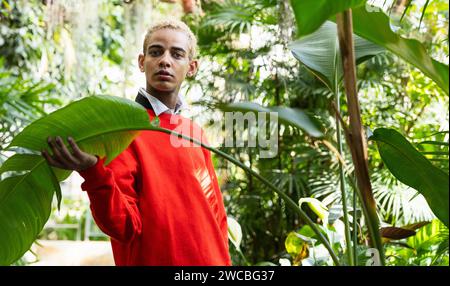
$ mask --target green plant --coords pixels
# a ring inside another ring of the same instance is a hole
[[[380,128],[375,130],[373,135],[369,138],[377,142],[378,148],[383,161],[395,177],[405,184],[415,189],[424,195],[429,205],[437,217],[448,227],[449,219],[449,195],[448,191],[449,187],[449,179],[448,174],[436,167],[423,155],[408,142],[401,134],[396,131],[391,129]]]
[[[38,152],[47,147],[45,137],[59,134],[66,138],[70,135],[76,139],[82,148],[90,152],[105,156],[109,162],[130,144],[137,132],[132,130],[139,130],[150,126],[146,112],[136,103],[114,97],[106,101],[104,97],[89,97],[77,104],[70,105],[46,117],[40,119],[28,126],[12,140],[9,147],[14,146],[25,148],[32,152]],[[26,154],[16,154],[4,162],[0,169],[0,173],[9,172],[14,173],[0,182],[1,241],[0,258],[1,264],[9,264],[19,258],[30,246],[42,229],[50,214],[52,198],[55,192],[60,204],[61,198],[61,191],[58,183],[68,177],[70,171],[51,168],[42,156],[31,153]],[[116,111],[113,107],[109,112],[112,121],[106,121],[99,114],[106,115],[109,111],[101,110],[107,106],[119,106]],[[89,127],[97,116],[96,126],[101,129],[95,130]],[[69,118],[72,129],[63,123]],[[29,195],[29,188],[33,188],[33,196]],[[103,139],[111,143],[107,145],[102,144]],[[91,106],[87,110],[85,105]],[[74,118],[73,114],[80,115]]]
[[[338,25],[338,32],[344,68],[344,79],[349,111],[350,127],[346,132],[346,136],[352,155],[355,166],[356,177],[363,208],[365,212],[371,237],[371,242],[376,245],[382,257],[383,252],[377,232],[378,219],[366,162],[364,158],[367,158],[367,150],[364,143],[356,85],[355,53],[353,43],[352,34],[353,30],[358,35],[377,44],[398,55],[423,71],[426,75],[430,77],[448,94],[448,67],[432,59],[427,54],[423,45],[413,40],[406,40],[390,31],[388,18],[382,12],[370,13],[363,6],[367,1],[336,1],[326,7],[321,7],[326,3],[313,4],[313,1],[291,1],[296,16],[298,29],[297,34],[304,37],[306,45],[309,45],[307,35],[320,28],[327,19],[332,18]],[[336,75],[327,77],[322,69],[317,73],[330,88],[331,82],[338,82]],[[309,19],[307,13],[316,8],[313,19]],[[332,56],[328,61],[329,67],[337,61]],[[334,19],[334,14],[341,12],[352,7],[353,12],[349,10],[339,14]],[[440,208],[440,212],[449,212],[444,208]],[[380,27],[388,31],[379,31]],[[339,98],[336,104],[339,108]],[[328,72],[329,76],[333,74]],[[337,128],[339,135],[339,126]]]
[[[229,155],[186,136],[158,127],[160,121],[156,118],[150,122],[147,113],[144,108],[132,101],[113,97],[101,96],[92,96],[71,104],[45,117],[40,119],[28,126],[12,140],[10,146],[18,146],[36,152],[48,147],[45,139],[49,136],[54,136],[58,134],[64,138],[71,136],[84,151],[106,157],[106,165],[128,146],[140,130],[154,130],[176,135],[191,141],[202,146],[226,159],[242,168],[258,179],[283,198],[289,207],[293,208],[311,227],[328,250],[335,263],[338,264],[337,257],[325,238],[310,219],[289,197],[259,174]],[[16,154],[6,161],[1,167],[0,172],[13,172],[17,174],[0,181],[0,206],[1,217],[0,226],[4,229],[1,233],[0,264],[9,264],[20,258],[29,247],[41,230],[49,216],[53,194],[55,192],[60,203],[61,193],[59,186],[59,182],[68,176],[71,172],[50,167],[42,156],[31,154]],[[30,186],[34,187],[36,196],[29,198],[27,191]],[[62,122],[62,118],[66,124],[55,124]],[[19,241],[14,237],[20,237]]]
[[[4,68],[4,60],[0,57],[0,162],[3,162],[5,158],[4,149],[14,135],[18,133],[23,126],[28,124],[32,121],[46,114],[45,107],[53,107],[61,105],[61,101],[54,94],[55,84],[46,84],[45,82],[28,79],[25,79],[21,76],[14,75],[11,71]]]
[[[338,34],[337,26],[331,22],[325,22],[318,30],[293,42],[290,46],[295,57],[303,64],[327,86],[331,92],[335,93],[335,106],[337,109],[338,116],[340,116],[340,84],[344,75],[343,64],[338,38]],[[359,64],[384,51],[382,48],[359,37],[355,36],[355,51],[356,63]],[[344,220],[346,228],[346,238],[349,249],[347,253],[350,264],[353,265],[356,259],[351,248],[350,229],[347,216],[348,215],[345,182],[345,176],[341,160],[339,160],[341,193],[344,216]],[[338,117],[336,120],[336,133],[339,156],[342,158],[341,127]],[[354,247],[356,247],[356,242],[354,241]]]
[[[364,6],[367,1],[363,0],[356,1],[344,0],[340,0],[334,1],[332,5],[326,1],[322,1],[321,5],[326,5],[327,9],[323,9],[312,0],[298,1],[293,0],[292,3],[297,21],[299,37],[308,35],[317,30],[328,19],[334,19],[335,14],[351,7],[354,26],[354,33],[359,36],[376,44],[385,48],[421,70],[426,75],[431,78],[449,95],[449,70],[448,65],[438,62],[429,56],[424,46],[416,40],[406,39],[394,33],[390,28],[389,18],[381,11],[374,11],[368,12]],[[309,21],[314,24],[310,28],[302,26],[303,21]]]
[[[300,1],[296,0],[291,0],[292,5],[296,16],[298,31],[297,36],[300,37],[310,34],[317,30],[325,21],[339,13],[350,8],[354,8],[365,4],[366,0],[341,0],[332,2],[325,0],[321,0],[317,1],[309,0]]]
[[[442,224],[439,220],[433,220],[432,222],[422,227],[413,235],[400,241],[387,243],[386,249],[387,261],[388,265],[403,266],[411,265],[414,266],[433,266],[437,265],[448,266],[448,228]]]
[[[277,117],[280,123],[286,126],[291,126],[297,128],[306,132],[310,136],[314,137],[319,138],[323,136],[322,132],[315,121],[304,111],[300,109],[284,107],[282,106],[264,107],[255,103],[249,102],[238,102],[240,103],[219,104],[217,108],[226,112],[251,112],[255,113],[262,112],[268,113],[272,112],[277,114]]]
[[[285,243],[286,250],[291,256],[293,261],[292,265],[296,266],[301,265],[331,265],[330,257],[323,245],[317,238],[317,236],[309,225],[304,225],[299,229],[288,234]],[[333,213],[319,200],[312,198],[304,198],[299,200],[300,208],[303,203],[307,203],[309,207],[316,214],[322,223],[316,225],[328,240],[339,257],[341,265],[355,265],[351,260],[353,253],[350,257],[345,253],[354,249],[351,247],[346,247],[345,232],[345,228],[344,223],[340,220],[341,216]]]
[[[338,40],[337,27],[335,23],[327,21],[317,30],[313,33],[296,40],[290,44],[290,48],[294,56],[325,84],[332,92],[337,93],[343,77],[343,69]],[[355,36],[355,55],[357,64],[360,64],[374,56],[385,51],[385,49],[358,36]]]

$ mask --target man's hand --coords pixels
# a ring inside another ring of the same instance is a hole
[[[91,154],[82,151],[71,137],[68,138],[68,141],[74,153],[69,152],[68,148],[64,144],[61,137],[57,136],[53,141],[51,137],[48,137],[48,143],[52,151],[53,155],[52,157],[46,150],[42,150],[41,154],[47,161],[50,165],[59,168],[69,170],[82,171],[90,167],[94,166],[97,162],[97,157]]]

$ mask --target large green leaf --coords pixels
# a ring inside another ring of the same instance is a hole
[[[22,173],[25,171],[31,171],[33,167],[41,163],[43,163],[42,156],[34,154],[30,154],[26,153],[27,154],[15,154],[6,160],[0,167],[0,175],[6,172],[13,172],[18,173],[16,172]],[[68,177],[69,177],[72,171],[52,167],[53,172],[59,182],[64,181]],[[59,188],[57,188],[56,193],[58,205],[58,210],[60,207],[62,196]]]
[[[205,148],[232,162],[260,180],[280,196],[311,228],[317,234],[317,238],[329,252],[335,264],[340,265],[337,256],[325,237],[316,226],[296,204],[286,195],[263,177],[244,164],[227,154],[181,134],[174,133],[170,130],[158,127],[158,120],[149,121],[145,109],[135,103],[125,99],[102,96],[95,96],[81,100],[53,113],[44,119],[36,121],[22,131],[25,135],[21,133],[14,140],[10,146],[25,146],[33,150],[39,150],[47,147],[45,142],[48,135],[60,135],[73,137],[84,150],[101,156],[105,154],[106,162],[110,162],[115,156],[124,150],[137,134],[137,130],[154,130],[183,137],[188,140],[193,140]],[[7,178],[0,182],[0,265],[7,265],[19,258],[30,247],[36,236],[41,230],[50,210],[50,204],[53,193],[58,186],[58,180],[45,161],[34,161],[38,166],[25,174]],[[12,171],[23,168],[23,162],[8,163],[10,165],[2,170]],[[17,226],[26,226],[26,222],[36,220],[34,231],[25,231]],[[42,207],[38,206],[38,202],[25,202],[30,194],[36,196],[44,202]],[[47,190],[49,194],[46,198],[34,189]],[[39,176],[39,181],[34,180]],[[20,240],[13,238],[20,237]]]
[[[392,129],[380,128],[375,130],[370,139],[376,141],[381,158],[393,175],[401,182],[417,190],[424,196],[433,212],[444,224],[448,226],[449,216],[449,178],[447,174],[435,166],[417,150],[398,132]]]
[[[228,104],[218,105],[218,108],[224,111],[233,112],[276,112],[278,115],[278,119],[281,123],[286,125],[295,127],[303,130],[311,136],[316,137],[321,137],[324,135],[317,126],[313,119],[308,116],[303,110],[296,108],[291,108],[279,106],[273,107],[264,107],[258,104],[250,102],[239,102],[237,103],[232,103]]]
[[[54,192],[59,192],[59,185],[48,164],[41,161],[34,161],[35,165],[30,165],[30,171],[25,174],[6,178],[0,182],[0,265],[8,265],[18,259],[28,250],[48,219],[51,211],[51,204]]]
[[[336,92],[337,83],[343,78],[343,70],[337,31],[337,25],[331,21],[327,21],[315,32],[291,43],[290,48],[294,56],[310,70],[331,90]],[[384,51],[384,48],[374,44],[360,37],[354,36],[356,63],[360,63]]]
[[[17,172],[21,173],[25,171],[30,171],[38,165],[43,163],[42,156],[33,154],[15,154],[6,160],[0,167],[0,175],[6,172],[13,172],[17,173]],[[57,173],[56,177],[58,178],[58,182],[64,180],[71,172],[64,170],[54,168],[55,173]],[[58,209],[59,209],[62,197],[61,192],[59,188],[56,189],[56,194],[58,202]]]
[[[69,136],[73,137],[82,150],[105,158],[106,165],[125,149],[132,141],[141,129],[150,129],[151,125],[147,111],[138,104],[132,101],[116,97],[102,96],[92,96],[75,102],[32,123],[14,138],[9,147],[17,146],[36,151],[48,148],[46,140],[48,136],[61,136],[65,139]],[[55,169],[54,173],[43,157],[31,154],[17,154],[6,161],[0,168],[0,173],[7,172],[26,172],[22,174],[8,177],[0,182],[0,265],[6,265],[10,264],[22,256],[29,248],[43,227],[50,214],[52,197],[54,192],[60,197],[59,182],[65,178],[71,171]]]
[[[32,154],[15,154],[7,159],[0,167],[0,175],[5,172],[9,172],[13,171],[14,172],[29,171],[31,166],[33,166],[41,161],[42,157],[40,155]],[[64,181],[70,175],[71,171],[55,168],[51,167],[56,176],[59,182]]]
[[[368,40],[385,48],[419,69],[427,76],[437,83],[437,85],[449,95],[449,66],[432,59],[427,53],[426,48],[419,41],[412,39],[406,39],[393,32],[390,28],[390,22],[388,16],[381,12],[368,12],[362,7],[353,9],[353,17],[354,33]]]
[[[91,96],[72,103],[58,110],[26,127],[22,132],[15,137],[7,148],[16,146],[38,151],[45,149],[49,150],[46,140],[48,136],[61,136],[66,143],[67,137],[71,136],[84,151],[90,153],[94,153],[102,157],[106,156],[106,164],[123,151],[124,147],[128,146],[140,130],[150,127],[149,117],[145,109],[137,103],[117,97],[105,96]],[[107,145],[103,142],[109,142]]]
[[[0,167],[0,175],[6,172],[10,172],[13,171],[18,172],[23,171],[27,171],[31,170],[32,166],[34,166],[42,161],[42,156],[37,155],[33,154],[16,154],[7,159]]]
[[[367,0],[291,0],[291,4],[293,8],[297,24],[298,31],[296,36],[301,37],[312,33],[320,27],[328,19],[338,13],[351,8],[364,5]]]

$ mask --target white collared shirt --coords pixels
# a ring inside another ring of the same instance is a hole
[[[181,110],[188,109],[188,105],[181,94],[178,95],[178,100],[174,109],[172,109],[168,107],[158,99],[147,92],[146,89],[141,87],[139,90],[141,94],[145,96],[149,101],[150,104],[156,116],[158,116],[163,113],[176,114],[178,114]]]

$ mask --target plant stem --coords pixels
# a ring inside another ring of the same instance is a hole
[[[238,166],[260,180],[264,184],[271,189],[281,197],[291,209],[295,211],[312,229],[317,236],[318,240],[327,248],[333,261],[336,266],[340,266],[339,260],[333,249],[324,235],[320,231],[316,225],[298,205],[287,195],[282,191],[275,186],[265,178],[250,168],[233,157],[217,149],[204,144],[197,140],[189,137],[182,134],[177,133],[171,130],[158,127],[147,127],[146,130],[150,130],[159,131],[176,136],[187,140],[205,148]]]
[[[368,162],[367,145],[363,128],[361,121],[360,110],[357,91],[355,55],[353,37],[352,13],[351,10],[347,10],[342,13],[337,14],[336,21],[338,28],[338,35],[344,71],[344,80],[350,123],[350,136],[349,141],[352,141],[349,145],[355,169],[355,173],[360,194],[362,199],[361,203],[365,212],[368,228],[371,239],[371,246],[378,250],[382,264],[384,265],[384,253],[379,230],[379,223],[376,208],[376,203],[373,196],[368,167]]]
[[[357,202],[356,198],[357,194],[356,195],[357,190],[355,189],[353,189],[353,237],[354,257],[354,262],[356,266],[358,266],[358,262],[357,247],[358,239],[357,218]]]
[[[339,159],[339,177],[340,181],[341,197],[343,209],[343,214],[345,229],[345,237],[346,245],[347,251],[346,249],[347,254],[348,262],[350,266],[355,266],[354,260],[353,249],[351,241],[350,228],[348,217],[348,213],[346,193],[346,187],[343,166],[342,162]],[[338,151],[342,159],[343,150],[342,145],[341,129],[339,120],[336,114],[336,132],[338,148]],[[335,83],[336,81],[335,96],[336,104],[338,112],[340,112],[340,96],[337,76],[336,72],[336,78]]]
[[[236,250],[239,254],[243,260],[246,267],[247,266],[251,266],[251,265],[248,261],[243,253],[240,249],[241,248],[237,248]]]

